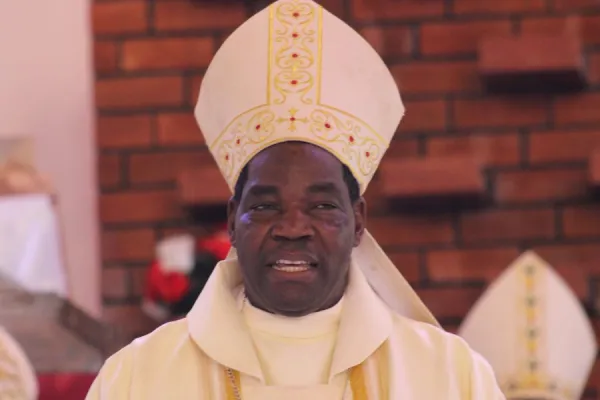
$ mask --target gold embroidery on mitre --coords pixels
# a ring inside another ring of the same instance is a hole
[[[523,320],[521,340],[516,350],[520,360],[521,367],[517,373],[503,384],[504,394],[508,397],[517,396],[521,393],[531,391],[560,395],[566,399],[575,399],[573,390],[566,386],[564,382],[560,383],[547,374],[542,360],[540,356],[547,348],[545,341],[545,333],[542,326],[544,306],[542,302],[544,295],[541,291],[544,289],[542,271],[533,265],[522,265],[522,271],[523,283],[522,287],[523,293],[522,301],[518,303],[520,307],[519,314],[524,316]]]
[[[267,103],[246,111],[234,118],[210,145],[221,171],[229,185],[233,187],[243,166],[256,154],[267,147],[280,142],[296,140],[312,143],[326,149],[347,165],[362,186],[372,177],[387,147],[387,142],[366,123],[355,116],[331,106],[321,103],[320,94],[322,51],[322,7],[310,2],[299,0],[292,0],[269,6],[269,59],[267,75]]]

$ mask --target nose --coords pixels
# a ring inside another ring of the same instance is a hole
[[[280,217],[273,226],[272,233],[272,237],[277,240],[285,240],[289,241],[294,240],[304,240],[312,238],[314,234],[314,230],[310,221],[310,217],[305,214],[302,210],[294,209],[280,214]]]

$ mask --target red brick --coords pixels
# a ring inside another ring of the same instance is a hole
[[[428,277],[434,281],[448,281],[483,280],[489,282],[497,278],[506,268],[506,267],[518,257],[519,253],[518,249],[514,247],[507,247],[503,248],[488,248],[429,251],[426,260],[427,265]]]
[[[140,0],[124,0],[116,2],[115,1],[107,2],[93,2],[92,10],[93,20],[93,29],[95,34],[117,34],[140,33],[146,31],[148,27],[147,20],[147,2]]]
[[[146,290],[147,279],[148,273],[148,265],[143,267],[129,268],[129,271],[131,283],[131,295],[135,297],[141,297],[145,294]]]
[[[182,168],[177,177],[177,187],[180,200],[181,203],[188,206],[219,205],[226,205],[231,196],[231,191],[216,164],[211,163],[200,168]]]
[[[449,156],[468,155],[475,158],[481,164],[487,166],[500,166],[513,165],[519,162],[520,157],[519,136],[515,133],[508,134],[484,135],[454,136],[448,136],[434,137],[427,140],[426,145],[426,151],[429,156],[442,157]]]
[[[189,95],[188,104],[195,108],[197,101],[198,101],[199,93],[203,77],[202,75],[195,75],[189,78],[190,83],[185,85],[190,88]]]
[[[548,117],[546,102],[542,99],[534,99],[514,98],[507,99],[494,98],[471,100],[456,100],[453,105],[454,109],[455,123],[457,127],[465,128],[502,127],[516,127],[546,124]]]
[[[390,69],[403,95],[410,94],[436,93],[459,92],[477,92],[480,88],[480,82],[478,76],[476,63],[472,62],[413,62],[405,64],[394,65]]]
[[[323,6],[323,8],[327,10],[338,17],[338,18],[345,19],[345,6],[346,0],[320,0],[318,3]]]
[[[534,247],[533,250],[542,258],[554,268],[560,268],[578,270],[583,270],[590,274],[596,274],[600,273],[600,263],[597,262],[600,258],[600,246],[596,243],[591,244],[554,244]]]
[[[352,12],[354,17],[360,21],[385,20],[400,20],[413,19],[423,17],[441,16],[444,12],[444,3],[439,1],[405,0],[400,1],[394,0],[354,0],[352,3]]]
[[[417,293],[436,318],[440,319],[444,318],[463,317],[471,308],[480,296],[483,290],[478,288],[453,288],[437,288],[417,289]]]
[[[101,148],[126,148],[131,147],[146,146],[151,143],[151,117],[146,115],[138,116],[100,116],[98,119],[98,128],[97,132],[98,138],[98,143]]]
[[[124,78],[104,79],[96,82],[96,105],[101,109],[119,109],[137,107],[168,106],[175,106],[183,104],[183,83],[181,77],[142,77],[140,78]]]
[[[591,372],[590,371],[590,376],[588,380],[588,386],[591,387],[596,390],[600,389],[600,360],[597,359],[595,362]],[[594,397],[588,398],[590,397],[587,397],[582,400],[595,400]],[[596,326],[598,324],[597,320],[593,322]],[[599,329],[595,327],[595,331]]]
[[[580,37],[563,33],[561,34],[524,34],[517,36],[494,36],[483,39],[480,46],[478,57],[480,74],[488,81],[495,79],[502,79],[510,75],[522,76],[524,74],[534,74],[539,75],[558,71],[580,73],[585,73],[585,62],[583,58],[583,47]]]
[[[144,314],[139,305],[105,305],[103,312],[103,319],[115,326],[119,326],[130,336],[132,340],[136,337],[142,336],[149,333],[153,330],[157,328],[159,324]]]
[[[559,244],[557,245],[551,245],[535,247],[533,249],[541,257],[552,266],[567,283],[580,299],[587,299],[589,295],[589,289],[588,280],[591,275],[597,275],[600,271],[598,260],[600,259],[600,246],[596,244],[570,245]]]
[[[121,181],[121,160],[119,155],[113,154],[103,154],[99,156],[99,165],[98,170],[100,186],[103,188],[110,187],[118,185]]]
[[[600,3],[596,0],[553,0],[553,9],[560,11],[577,11],[581,10],[600,11]]]
[[[600,206],[596,205],[589,205],[585,206],[576,206],[566,207],[563,211],[563,230],[566,237],[580,238],[583,237],[596,237],[600,236]]]
[[[419,252],[386,252],[391,261],[407,280],[410,284],[416,284],[422,279],[420,271],[419,258]]]
[[[368,221],[368,229],[378,241],[381,246],[415,246],[431,244],[446,244],[451,243],[454,239],[454,233],[452,225],[452,218],[449,216],[437,215],[391,215],[383,217],[370,217]]]
[[[388,210],[389,206],[388,200],[382,195],[383,182],[380,176],[376,173],[363,196],[366,202],[369,221],[371,220],[373,216],[382,215]],[[401,150],[402,144],[398,150],[390,148],[385,156],[387,158],[402,157]],[[398,154],[394,154],[394,150],[398,152]]]
[[[495,184],[496,191],[495,196],[496,200],[500,203],[521,203],[541,201],[559,201],[579,199],[587,195],[588,190],[587,177],[587,169],[583,168],[536,170],[507,171],[498,173]]]
[[[143,229],[111,230],[102,232],[102,252],[103,260],[108,262],[121,261],[144,261],[154,258],[155,232],[151,229],[147,228]]]
[[[121,66],[126,70],[132,71],[177,68],[199,68],[208,66],[212,58],[213,52],[213,40],[209,37],[204,38],[178,38],[130,40],[123,43],[122,50],[122,57]]]
[[[589,185],[595,189],[600,189],[600,149],[595,149],[588,160],[587,176]]]
[[[362,35],[382,57],[398,57],[410,55],[413,50],[414,44],[414,35],[410,28],[406,26],[395,26],[389,27],[381,26],[375,27],[371,26],[359,30]]]
[[[172,145],[199,145],[204,144],[204,137],[200,131],[192,112],[185,112],[181,113],[163,113],[158,115],[158,140],[160,144],[169,146]]]
[[[114,267],[106,268],[106,267],[102,269],[102,294],[103,298],[118,299],[126,298],[129,294],[129,277],[127,268],[123,267]]]
[[[401,139],[399,138],[391,141],[390,145],[385,154],[385,159],[405,158],[417,156],[419,152],[419,142],[415,139]]]
[[[177,177],[178,173],[184,170],[191,169],[206,165],[214,165],[213,157],[205,150],[197,150],[189,151],[180,151],[153,153],[132,154],[129,159],[129,173],[130,181],[134,183],[150,183],[173,182]]]
[[[471,0],[454,0],[453,7],[454,13],[461,14],[506,14],[542,11],[546,10],[546,0],[505,0],[501,1],[493,0],[479,0],[475,1]]]
[[[600,148],[600,130],[582,130],[578,131],[545,131],[535,132],[530,135],[529,150],[529,156],[530,162],[535,163],[563,162],[572,161],[587,161],[594,149]]]
[[[160,0],[155,2],[155,14],[154,25],[158,31],[185,31],[197,29],[235,28],[246,20],[246,13],[243,3],[228,3],[224,4],[219,2],[211,3],[202,3],[186,1],[172,0],[165,1]]]
[[[177,195],[175,191],[167,190],[162,191],[134,191],[106,194],[101,195],[100,200],[100,218],[103,223],[150,222],[179,218],[182,216],[182,211],[177,200]]]
[[[94,41],[94,63],[96,72],[100,72],[100,73],[113,71],[117,69],[117,46],[115,42],[105,41]]]
[[[399,132],[440,131],[446,129],[447,119],[447,103],[443,100],[417,100],[413,101],[405,101],[406,112],[404,117],[399,126]]]
[[[480,165],[475,160],[468,156],[461,156],[457,157],[423,157],[403,159],[388,159],[381,164],[379,173],[383,182],[383,193],[386,198],[403,198],[416,199],[452,196],[482,196],[485,192],[485,184]]]
[[[597,53],[588,53],[588,75],[589,79],[592,84],[600,84],[600,53],[596,52]]]
[[[455,53],[469,54],[477,52],[479,41],[483,38],[489,35],[509,35],[511,32],[511,22],[507,20],[500,21],[449,22],[424,24],[421,26],[420,37],[421,54],[429,55],[454,54]]]
[[[600,44],[600,16],[581,17],[556,17],[534,18],[528,18],[521,21],[521,31],[524,33],[550,33],[554,34],[567,32],[580,33],[583,40],[586,44]]]
[[[463,239],[466,243],[471,243],[498,240],[545,239],[553,238],[555,234],[555,222],[554,211],[551,209],[538,209],[529,210],[496,210],[477,212],[467,214],[463,214],[461,224],[461,231]]]
[[[600,113],[597,111],[600,110],[600,93],[587,93],[578,95],[564,96],[557,98],[554,104],[554,116],[556,124],[593,123],[600,123]]]

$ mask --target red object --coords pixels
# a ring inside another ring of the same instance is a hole
[[[214,255],[218,260],[224,260],[230,250],[231,246],[227,230],[226,224],[221,227],[221,229],[212,235],[199,239],[197,245],[198,250],[206,251]]]
[[[55,374],[44,374],[38,375],[39,393],[38,400],[84,400],[96,376],[95,374],[61,373]]]
[[[169,302],[175,302],[181,299],[189,289],[190,285],[188,276],[183,273],[177,272],[167,272],[163,271],[158,262],[154,261],[151,265],[148,275],[147,290],[146,297],[151,300],[159,300]]]

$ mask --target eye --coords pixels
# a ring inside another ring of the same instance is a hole
[[[319,210],[331,210],[339,208],[335,205],[331,203],[320,203],[316,205],[315,208]]]
[[[264,203],[262,204],[258,204],[251,207],[250,208],[251,211],[261,212],[262,211],[269,211],[277,209],[275,208],[277,207],[273,204],[270,204]]]

